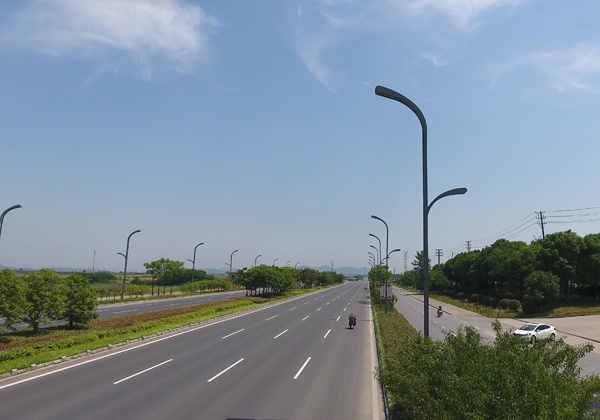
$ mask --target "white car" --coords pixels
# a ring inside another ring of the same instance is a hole
[[[553,341],[558,333],[552,325],[544,324],[528,324],[523,325],[520,329],[514,331],[513,334],[533,343],[537,340],[541,340],[543,338],[548,338]]]
[[[528,323],[513,332],[513,335],[518,336],[531,342],[531,343],[535,343],[536,340],[541,339],[548,338],[552,340],[556,339],[557,333],[556,328],[550,325],[546,324],[540,324]]]

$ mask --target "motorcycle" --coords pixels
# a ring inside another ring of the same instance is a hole
[[[441,309],[438,309],[437,312],[437,316],[440,317],[442,316],[443,312]]]
[[[351,316],[349,316],[349,325],[350,329],[353,329],[354,326],[356,326],[356,318]]]

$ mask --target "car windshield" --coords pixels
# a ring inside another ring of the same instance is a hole
[[[536,325],[534,324],[526,324],[520,328],[520,330],[525,331],[533,331],[535,329]]]

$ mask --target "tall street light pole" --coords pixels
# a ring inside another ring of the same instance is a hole
[[[381,240],[375,235],[371,233],[369,233],[369,236],[371,236],[378,240],[379,245],[378,254],[378,262],[382,257]]]
[[[196,251],[199,246],[204,244],[205,243],[200,243],[195,246],[193,256],[193,260],[189,260],[188,258],[188,261],[191,261],[193,265],[192,272],[192,283],[194,280],[195,265],[196,255]]]
[[[387,313],[388,307],[388,261],[389,255],[388,251],[389,237],[389,229],[387,224],[384,220],[379,217],[372,215],[371,218],[381,221],[385,226],[386,228],[386,264],[385,291],[385,308],[384,312]]]
[[[126,252],[125,254],[119,253],[118,254],[123,256],[125,260],[124,267],[124,272],[122,288],[121,298],[123,301],[124,297],[126,279],[126,276],[128,259],[129,245],[131,237],[135,234],[141,232],[141,230],[136,230],[129,235],[127,241]]]
[[[279,259],[277,257],[275,260],[274,258],[273,265],[274,266],[275,266],[275,262]]]
[[[233,254],[237,252],[238,252],[238,250],[234,250],[230,255],[230,264],[229,262],[230,270],[230,275],[229,277],[231,282],[233,283],[232,274],[232,262]]]
[[[256,268],[257,264],[257,259],[262,256],[260,253],[259,255],[255,257],[255,261],[254,265]]]
[[[5,210],[0,216],[0,234],[1,236],[2,227],[4,218],[7,213],[15,209],[21,208],[23,206],[19,205],[14,205]]]
[[[371,248],[375,249],[377,257],[376,256],[375,261],[376,265],[380,265],[376,262],[380,261],[380,259],[379,250],[374,245],[370,245]]]
[[[375,91],[376,95],[397,101],[409,108],[416,115],[420,122],[422,129],[422,160],[423,194],[422,206],[423,222],[423,264],[424,294],[424,337],[429,338],[429,293],[428,270],[428,214],[432,204],[444,196],[458,194],[464,194],[467,189],[456,189],[454,193],[450,195],[449,191],[436,198],[430,205],[428,201],[427,159],[427,126],[425,118],[420,109],[410,100],[401,94],[383,86],[376,86]],[[459,190],[463,192],[456,192]]]

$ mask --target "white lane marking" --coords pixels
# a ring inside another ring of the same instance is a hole
[[[209,379],[207,382],[212,382],[212,381],[220,376],[243,361],[245,359],[243,358],[230,366],[216,375]]]
[[[347,308],[344,308],[343,311],[346,311]]]
[[[181,304],[179,303],[173,303],[175,304],[171,304],[165,305],[165,307],[176,306]]]
[[[223,339],[227,338],[236,334],[240,332],[244,331],[244,329],[241,329],[237,331],[227,335],[221,338]]]
[[[339,320],[341,317],[342,316],[338,316],[336,320],[336,322],[339,321]]]
[[[276,339],[288,331],[288,329],[285,330],[273,338]]]
[[[305,302],[304,305],[309,304],[309,302]]]
[[[329,329],[326,334],[325,334],[323,338],[325,339],[328,335],[330,333],[331,329]]]
[[[298,307],[294,307],[290,309],[288,310],[291,311],[297,308]]]
[[[115,314],[119,314],[124,313],[133,312],[137,311],[137,309],[133,309],[131,310],[127,310],[114,312]]]
[[[329,302],[327,302],[326,305],[329,305]]]
[[[308,357],[308,358],[304,363],[300,369],[297,373],[293,378],[293,379],[297,379],[300,375],[311,359],[311,357]]]
[[[301,321],[303,321],[307,319],[308,318],[310,317],[308,316],[304,317]]]
[[[276,315],[271,317],[270,317],[264,320],[266,321],[270,320],[278,316]]]
[[[172,361],[174,359],[170,359],[151,367],[141,371],[122,379],[115,382],[113,382],[113,386],[120,383],[137,376],[144,373],[161,366]]]
[[[313,299],[316,301],[318,298]]]
[[[322,308],[321,307],[316,310],[319,311],[322,309]]]
[[[445,326],[442,326],[442,329],[445,329]]]

